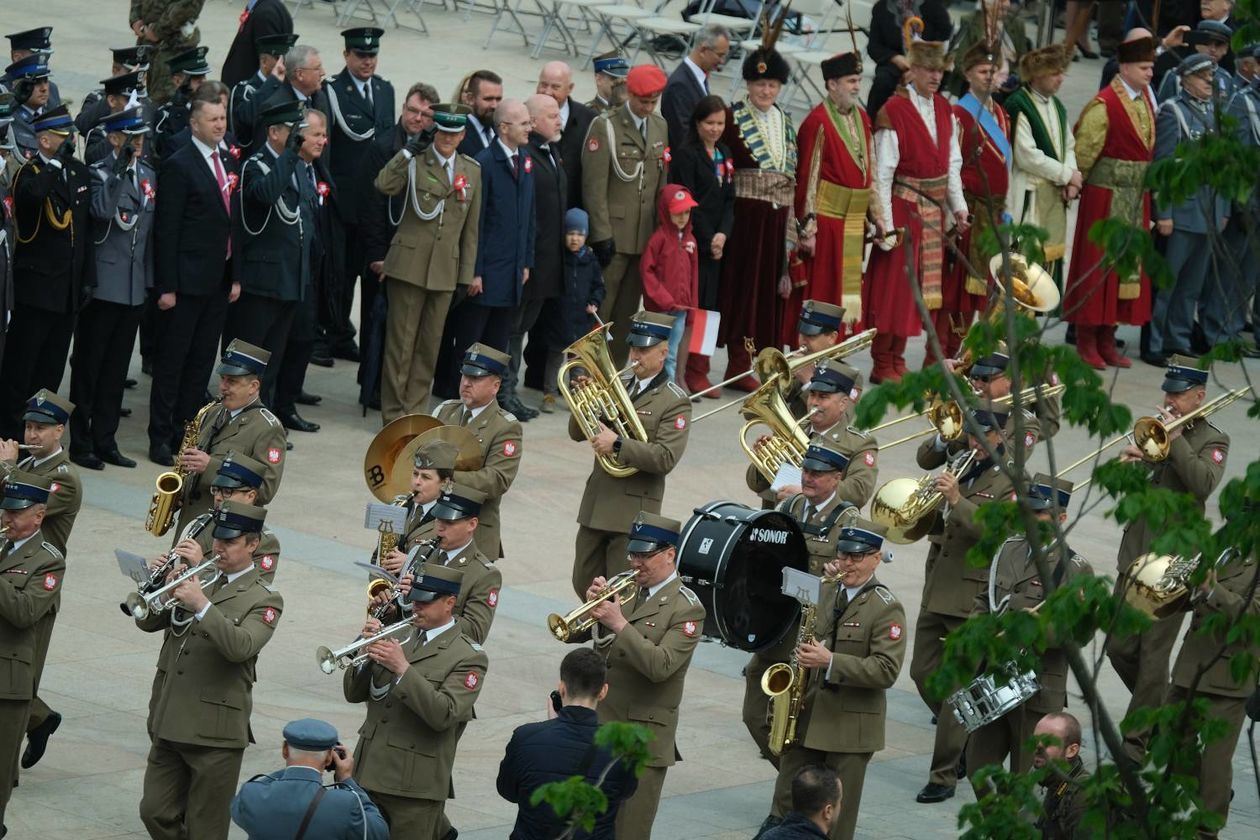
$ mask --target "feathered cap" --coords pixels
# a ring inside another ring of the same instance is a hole
[[[783,6],[776,19],[771,24],[769,9],[763,10],[761,24],[762,39],[760,46],[750,52],[742,64],[742,77],[747,82],[768,79],[778,80],[782,85],[788,82],[790,75],[790,67],[785,59],[774,47],[786,22],[791,0]]]

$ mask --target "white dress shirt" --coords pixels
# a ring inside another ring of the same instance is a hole
[[[893,182],[900,159],[899,140],[895,130],[881,129],[875,133],[876,160],[875,185],[882,206],[883,216],[891,225],[893,219],[891,198]],[[947,190],[947,203],[951,212],[967,212],[967,205],[962,191],[961,174],[962,159],[956,129],[950,132]],[[934,97],[922,97],[911,85],[908,89],[910,100],[923,121],[933,141],[937,141]],[[952,227],[953,220],[947,217],[945,223],[947,228]],[[951,126],[956,122],[951,115]]]

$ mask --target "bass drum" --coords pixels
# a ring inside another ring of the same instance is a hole
[[[697,509],[685,526],[680,540],[678,571],[681,580],[696,593],[706,610],[704,636],[718,638],[728,645],[747,651],[762,651],[777,642],[799,622],[799,601],[781,593],[783,567],[805,571],[808,567],[808,553],[803,535],[795,519],[779,511],[755,509],[729,501],[715,501]]]

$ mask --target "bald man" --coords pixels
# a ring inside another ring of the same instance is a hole
[[[581,149],[590,124],[596,116],[594,111],[571,97],[574,86],[572,70],[568,64],[562,61],[554,61],[546,63],[540,72],[536,93],[550,95],[557,103],[560,110],[562,136],[560,142],[560,151],[567,182],[567,207],[582,207],[581,170]]]

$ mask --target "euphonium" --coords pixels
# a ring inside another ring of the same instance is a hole
[[[815,604],[802,605],[797,644],[792,654],[790,663],[776,663],[764,672],[761,679],[761,689],[768,697],[768,716],[770,727],[768,747],[772,755],[780,755],[797,741],[796,729],[803,707],[808,671],[799,665],[797,651],[803,644],[812,642],[816,610]]]
[[[619,574],[608,580],[603,588],[593,597],[578,608],[563,616],[555,613],[549,615],[547,621],[550,631],[557,640],[567,642],[571,637],[583,633],[598,622],[591,614],[595,607],[613,598],[619,598],[622,606],[631,603],[638,594],[635,588],[636,574],[632,569]],[[624,591],[626,596],[621,597]]]
[[[929,474],[918,479],[906,478],[893,479],[880,487],[871,502],[870,517],[872,521],[888,528],[886,539],[899,544],[911,544],[926,535],[932,524],[931,514],[939,507],[943,500],[941,493],[935,489],[936,476]],[[941,474],[961,476],[972,466],[976,457],[975,451],[969,448],[952,457]]]
[[[1168,457],[1171,445],[1170,433],[1198,419],[1209,415],[1231,404],[1251,391],[1250,387],[1243,387],[1228,392],[1202,405],[1198,408],[1170,422],[1166,422],[1159,418],[1149,416],[1140,418],[1136,421],[1133,432],[1134,444],[1140,449],[1147,460],[1154,461],[1163,461]]]
[[[155,536],[163,536],[168,532],[174,521],[174,515],[182,504],[181,498],[184,481],[188,473],[180,464],[181,456],[188,450],[196,446],[203,419],[210,410],[220,404],[220,400],[214,400],[201,408],[192,420],[186,423],[179,450],[175,456],[175,466],[173,470],[161,473],[156,479],[154,491],[145,523],[146,530]]]
[[[358,666],[366,662],[368,658],[366,648],[376,642],[397,638],[401,644],[406,644],[414,631],[410,617],[385,627],[370,637],[362,637],[335,652],[324,646],[317,648],[317,660],[324,674],[332,674],[338,668],[344,669]]]
[[[562,365],[557,375],[557,386],[588,441],[599,435],[601,422],[623,438],[646,442],[647,435],[620,377],[624,371],[618,371],[614,366],[607,348],[607,335],[612,323],[604,323],[569,346],[565,352],[574,356]],[[610,476],[622,478],[634,475],[639,469],[619,463],[613,454],[596,456],[599,464]],[[569,372],[578,367],[583,368],[589,378],[588,382],[569,387]]]
[[[779,469],[784,463],[801,464],[809,444],[809,437],[802,427],[816,411],[812,409],[801,421],[794,418],[779,388],[779,379],[775,377],[765,383],[743,401],[741,413],[747,420],[740,433],[740,441],[742,449],[761,475],[772,483]],[[771,435],[759,444],[749,444],[748,432],[757,425],[765,425],[771,429]]]

